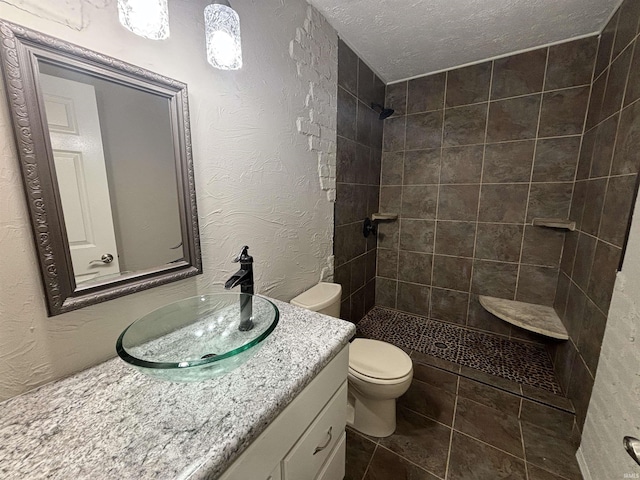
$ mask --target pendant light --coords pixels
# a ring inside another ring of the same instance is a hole
[[[160,40],[169,38],[168,0],[118,0],[118,6],[119,20],[122,25],[133,33],[147,39]]]
[[[204,15],[205,17],[205,26],[207,57],[208,62],[213,66],[219,69],[226,70],[236,70],[242,68],[242,59],[239,17],[226,0],[219,0],[205,7]]]

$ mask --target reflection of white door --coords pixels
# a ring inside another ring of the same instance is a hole
[[[47,75],[41,73],[40,80],[44,95],[46,113],[64,216],[76,283],[87,281],[97,277],[120,272],[115,237],[102,140],[94,86]],[[101,260],[109,255],[113,257],[113,261],[105,263]]]

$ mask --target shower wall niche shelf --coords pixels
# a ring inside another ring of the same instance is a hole
[[[392,221],[397,220],[399,214],[395,213],[374,213],[371,218],[373,222],[378,221]]]
[[[569,336],[561,320],[552,307],[486,296],[480,295],[479,300],[482,306],[488,311],[499,318],[509,323],[532,332],[552,338],[560,340],[568,340]]]
[[[534,218],[532,222],[532,226],[540,226],[559,229],[564,229],[572,231],[575,231],[576,227],[576,222],[568,219],[552,218]]]

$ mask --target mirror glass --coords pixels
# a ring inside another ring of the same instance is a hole
[[[158,95],[46,62],[40,59],[38,81],[44,102],[47,124],[75,282],[79,288],[101,277],[123,275],[184,259],[180,221],[175,158],[168,100]]]
[[[186,85],[181,82],[44,34],[0,20],[0,57],[7,101],[9,105],[35,246],[37,251],[49,315],[55,315],[199,274],[202,270]]]

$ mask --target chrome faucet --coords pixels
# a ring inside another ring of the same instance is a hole
[[[253,258],[248,253],[249,246],[243,246],[241,251],[233,261],[235,263],[240,263],[240,269],[225,282],[225,289],[231,289],[240,284],[241,289],[241,293],[246,295],[240,295],[240,301],[241,319],[239,327],[240,331],[250,331],[254,326],[252,318],[252,296],[254,292],[253,265]]]

